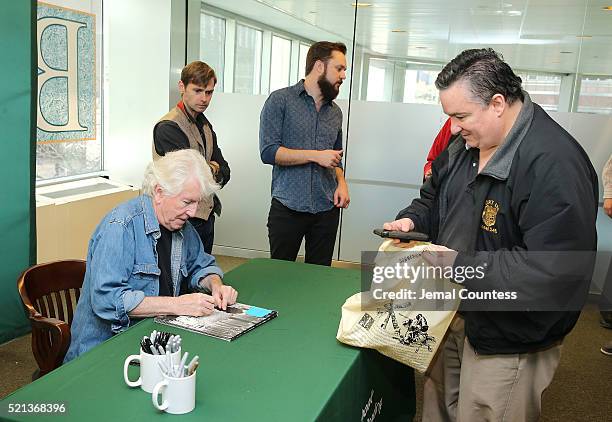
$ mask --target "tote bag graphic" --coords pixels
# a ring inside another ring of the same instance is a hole
[[[383,288],[385,292],[419,291],[423,288],[430,288],[434,282],[439,292],[442,288],[446,293],[459,288],[448,280],[442,279],[432,280],[418,277],[410,280],[404,278],[386,279],[383,285],[375,286],[373,282],[370,292],[358,293],[348,298],[342,307],[342,315],[336,338],[347,345],[374,349],[391,358],[412,367],[420,372],[425,372],[434,357],[455,314],[460,302],[459,295],[452,303],[452,310],[431,310],[415,309],[418,299],[376,299],[372,293],[374,288]],[[381,244],[375,263],[376,267],[393,267],[398,263],[424,267],[428,265],[422,257],[423,248],[429,243],[421,242],[411,242],[407,244],[394,245],[390,239]]]

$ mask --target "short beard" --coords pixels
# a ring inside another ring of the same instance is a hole
[[[322,75],[321,75],[317,81],[322,97],[325,102],[330,102],[334,100],[338,96],[339,92],[339,87],[337,90],[334,85],[335,84],[331,84],[326,78],[326,72]]]

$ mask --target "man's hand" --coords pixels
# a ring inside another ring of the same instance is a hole
[[[235,303],[238,295],[237,291],[232,287],[227,285],[223,285],[213,284],[212,295],[214,302],[215,306],[221,309],[226,310],[227,306]]]
[[[383,229],[393,231],[399,231],[408,232],[414,229],[414,225],[413,221],[409,218],[401,218],[403,219],[396,220],[392,222],[388,222],[383,224]],[[393,244],[397,244],[401,243],[401,239],[393,239]]]
[[[603,207],[604,211],[608,216],[612,218],[612,198],[605,198],[604,201]]]
[[[210,161],[208,164],[211,170],[213,176],[214,176],[218,173],[220,169],[220,165],[215,161]]]
[[[179,296],[175,298],[176,310],[175,315],[201,316],[210,315],[213,311],[215,303],[213,296],[202,293],[192,293]]]
[[[401,218],[403,219],[396,220],[392,222],[388,222],[383,224],[383,229],[393,231],[399,231],[408,232],[414,229],[415,226],[413,222],[410,218]]]
[[[315,154],[312,160],[319,165],[325,168],[331,168],[338,167],[343,155],[343,150],[322,150],[320,151],[315,151],[314,150]]]
[[[334,193],[334,205],[339,208],[348,208],[349,202],[350,204],[350,199],[347,185],[345,181],[339,181],[336,189]]]

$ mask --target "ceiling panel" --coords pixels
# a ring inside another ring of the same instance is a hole
[[[612,5],[612,1],[590,0],[458,0],[451,2],[447,0],[364,0],[372,6],[357,8],[357,30],[356,39],[359,49],[372,54],[411,59],[423,59],[447,62],[465,48],[491,47],[500,51],[512,66],[520,69],[572,73],[579,69],[582,73],[612,74],[612,12],[603,10],[603,6]],[[206,0],[209,4],[313,40],[329,38],[351,43],[353,33],[355,10],[350,0]],[[398,33],[392,30],[406,31]]]

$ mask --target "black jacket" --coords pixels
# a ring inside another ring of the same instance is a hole
[[[162,156],[171,151],[185,149],[189,149],[189,142],[187,137],[184,132],[180,129],[177,123],[169,120],[164,120],[155,124],[153,136],[155,149],[158,155]],[[224,158],[217,142],[217,136],[210,122],[204,115],[199,113],[196,123],[203,139],[202,128],[205,124],[210,127],[213,137],[213,148],[211,160],[219,164],[219,171],[215,176],[215,181],[223,187],[230,181],[230,168],[227,162]]]
[[[460,218],[465,222],[455,266],[486,266],[485,279],[465,281],[465,287],[473,291],[516,291],[520,297],[533,299],[533,303],[545,303],[551,293],[580,300],[586,299],[594,265],[594,253],[586,252],[587,258],[580,262],[571,262],[572,268],[568,270],[568,256],[575,257],[575,251],[595,251],[597,246],[596,221],[598,194],[597,176],[587,155],[578,142],[546,114],[539,106],[532,103],[527,96],[517,123],[481,173],[466,188],[465,195],[471,195],[473,207],[460,211],[463,215],[446,215],[445,190],[453,165],[462,154],[468,154],[463,138],[454,142],[433,162],[432,175],[421,188],[420,197],[398,214],[397,218],[410,217],[415,224],[415,230],[428,233],[433,242],[444,244],[440,239],[449,218]],[[561,309],[547,311],[464,311],[466,336],[479,354],[523,353],[544,348],[562,339],[575,325],[580,312]]]

